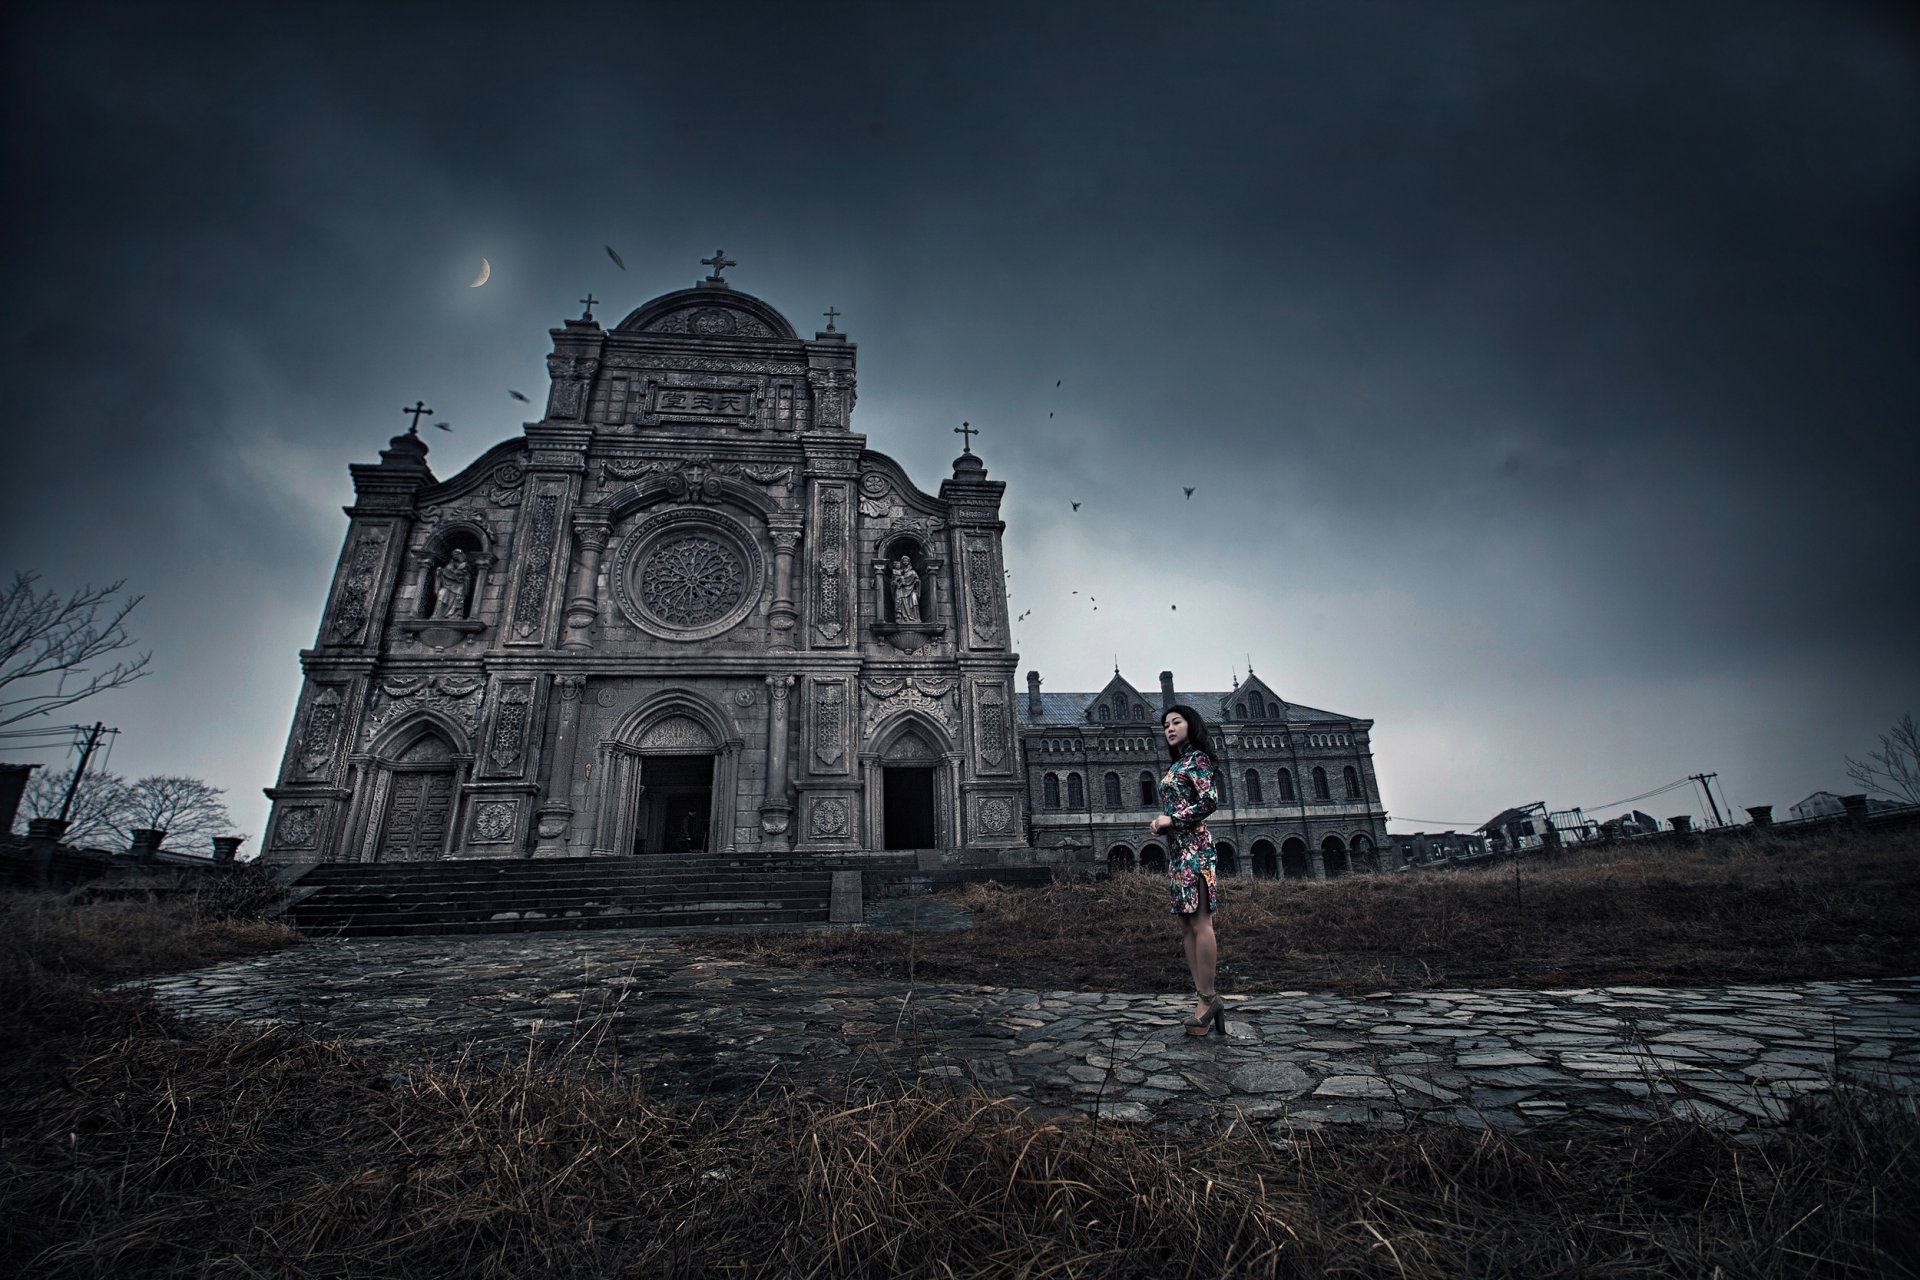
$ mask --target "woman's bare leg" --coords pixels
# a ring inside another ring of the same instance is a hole
[[[1217,943],[1212,924],[1211,913],[1204,910],[1182,916],[1182,944],[1190,975],[1197,994],[1209,994],[1215,992],[1215,976],[1217,965]],[[1197,1019],[1204,1015],[1207,1007],[1204,1000],[1197,1000],[1193,1017]]]

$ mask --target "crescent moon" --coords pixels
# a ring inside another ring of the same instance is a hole
[[[469,288],[476,288],[485,284],[490,276],[490,263],[483,256],[482,263],[482,269],[478,277],[470,283]]]

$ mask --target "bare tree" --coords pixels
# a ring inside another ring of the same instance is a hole
[[[63,598],[54,590],[36,591],[39,574],[17,571],[11,584],[0,590],[0,728],[49,713],[141,678],[152,655],[116,659],[96,669],[88,665],[130,648],[133,643],[122,624],[143,597],[134,595],[115,601],[125,582],[115,582],[99,589],[88,585]]]
[[[1888,733],[1881,735],[1881,750],[1869,754],[1864,762],[1847,756],[1848,776],[1870,791],[1893,797],[1903,802],[1920,804],[1920,730],[1912,713],[1906,713]]]
[[[168,842],[178,849],[204,844],[210,836],[230,834],[234,824],[222,799],[224,791],[201,780],[187,776],[153,775],[137,780],[128,789],[115,825],[128,837],[134,828],[160,829],[168,833]]]
[[[125,810],[129,787],[125,780],[117,775],[91,768],[82,778],[74,797],[64,841],[76,847],[118,846],[121,842],[120,819]],[[29,776],[20,805],[20,820],[58,817],[74,772],[71,767],[57,771],[37,770]]]

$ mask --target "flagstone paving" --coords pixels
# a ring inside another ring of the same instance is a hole
[[[1920,977],[1760,986],[1379,992],[1360,997],[1294,992],[1229,998],[1228,1037],[1188,1038],[1178,1024],[1191,1011],[1191,996],[1044,991],[957,984],[900,984],[696,957],[642,933],[597,932],[330,941],[148,981],[162,1007],[192,1019],[282,1024],[393,1051],[400,1059],[483,1062],[559,1056],[636,1075],[661,1096],[733,1098],[762,1087],[837,1098],[865,1083],[904,1078],[978,1086],[1046,1112],[1078,1109],[1123,1122],[1185,1124],[1234,1114],[1284,1130],[1350,1122],[1402,1126],[1412,1117],[1504,1130],[1554,1121],[1599,1122],[1683,1114],[1732,1129],[1760,1129],[1783,1118],[1791,1098],[1860,1079],[1920,1094]]]

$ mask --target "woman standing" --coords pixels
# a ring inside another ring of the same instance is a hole
[[[1188,1035],[1204,1035],[1214,1028],[1226,1035],[1225,1008],[1214,990],[1218,950],[1211,917],[1219,904],[1213,839],[1203,820],[1218,808],[1214,754],[1204,719],[1188,705],[1175,703],[1162,714],[1163,731],[1172,763],[1158,785],[1158,795],[1163,811],[1150,826],[1155,835],[1170,833],[1171,850],[1168,861],[1173,912],[1182,919],[1184,955],[1199,999],[1194,1016],[1184,1024]]]

